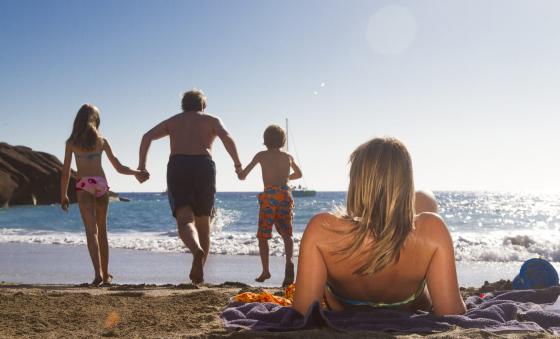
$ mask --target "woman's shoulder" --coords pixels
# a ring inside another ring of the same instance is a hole
[[[435,244],[448,241],[450,234],[446,224],[441,216],[435,213],[429,212],[424,212],[415,216],[415,233],[420,237],[429,240],[429,242]]]
[[[340,232],[343,232],[348,229],[352,224],[347,220],[335,213],[327,212],[322,212],[313,216],[309,221],[306,228],[305,233],[309,236],[324,236],[328,233],[328,236],[334,236]]]

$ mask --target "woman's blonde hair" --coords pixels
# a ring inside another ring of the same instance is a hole
[[[93,104],[83,104],[77,113],[74,121],[72,133],[66,142],[74,146],[87,150],[93,150],[95,147],[100,136],[98,130],[100,123],[99,110]]]
[[[386,138],[376,138],[361,145],[353,152],[350,158],[351,168],[346,211],[342,218],[352,221],[353,226],[349,233],[353,238],[348,245],[334,252],[341,255],[343,259],[359,255],[364,258],[363,264],[352,273],[362,275],[374,274],[390,264],[398,262],[401,249],[413,227],[414,209],[414,189],[412,165],[410,156],[405,146],[397,138]],[[374,240],[373,245],[365,251],[362,247],[365,241],[372,236]]]

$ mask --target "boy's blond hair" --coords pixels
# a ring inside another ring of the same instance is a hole
[[[360,255],[364,256],[363,264],[355,270],[353,274],[364,275],[374,274],[389,265],[398,262],[401,249],[413,227],[415,190],[414,189],[412,165],[410,156],[405,146],[399,140],[392,138],[376,138],[359,146],[351,155],[350,181],[347,196],[347,206],[344,218],[352,222],[353,226],[348,234],[354,239],[349,244],[334,252],[342,255],[342,259]],[[364,242],[371,237],[375,240],[371,248],[366,251],[362,249]]]
[[[278,125],[274,124],[269,126],[268,126],[264,132],[263,138],[264,140],[264,145],[268,148],[281,148],[285,145],[286,141],[286,134],[284,130]]]

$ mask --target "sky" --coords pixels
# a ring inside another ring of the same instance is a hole
[[[526,191],[559,193],[560,105],[560,1],[365,1],[322,0],[272,1],[249,0],[175,1],[60,1],[0,0],[0,141],[48,152],[62,158],[75,115],[82,103],[93,103],[101,110],[101,133],[108,139],[117,157],[126,165],[137,167],[140,138],[154,125],[180,111],[180,97],[185,90],[196,87],[204,90],[208,98],[207,112],[219,116],[236,141],[243,164],[249,163],[255,153],[263,149],[262,134],[268,124],[290,122],[290,149],[303,169],[305,184],[315,190],[346,190],[348,182],[348,156],[358,145],[376,136],[395,136],[404,142],[412,155],[416,188],[439,190]],[[152,179],[140,186],[133,177],[117,174],[105,158],[104,166],[111,188],[118,192],[165,191],[165,172],[169,151],[168,138],[153,142],[147,162]],[[245,182],[237,181],[232,162],[218,140],[214,147],[218,191],[259,191],[262,184],[258,167]]]

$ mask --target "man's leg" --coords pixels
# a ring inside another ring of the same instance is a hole
[[[201,247],[204,252],[204,256],[203,263],[205,263],[207,259],[210,249],[210,230],[211,216],[201,216],[199,217],[195,217],[195,227],[198,233],[198,237],[199,243]]]
[[[205,256],[205,252],[201,246],[197,229],[195,226],[193,212],[189,206],[182,206],[176,210],[176,219],[179,236],[187,248],[189,249],[193,256],[192,266],[189,277],[194,284],[198,284],[203,282],[203,265]]]

